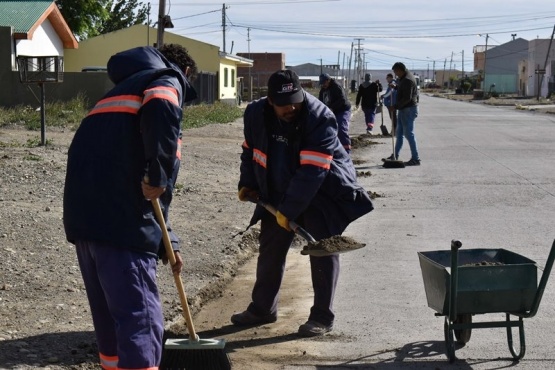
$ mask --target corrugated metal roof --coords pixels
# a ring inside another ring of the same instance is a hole
[[[27,33],[53,2],[52,0],[0,0],[0,26],[10,26],[14,27],[14,32],[19,33]]]

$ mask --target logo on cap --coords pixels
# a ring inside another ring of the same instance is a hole
[[[293,83],[289,83],[287,84],[283,84],[282,87],[281,91],[277,93],[287,93],[292,92],[294,91],[294,87]]]

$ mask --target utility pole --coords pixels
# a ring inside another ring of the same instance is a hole
[[[356,78],[357,82],[360,82],[362,80],[362,76],[361,71],[362,67],[361,50],[361,41],[365,39],[361,38],[355,38],[355,41],[356,39],[358,43],[357,52],[357,56],[356,61],[357,65],[356,72]]]
[[[149,38],[150,34],[150,20],[151,4],[152,3],[148,2],[147,7],[147,46],[149,46],[150,42]]]
[[[435,60],[433,60],[433,65],[432,76],[432,80],[434,81],[434,85],[436,83],[435,72]]]
[[[462,76],[464,80],[464,48],[462,51]]]
[[[349,74],[349,84],[350,84],[352,79],[351,72],[351,64],[353,56],[354,45],[354,41],[353,43],[352,41],[350,54],[349,61],[349,65],[348,67],[349,71],[348,76]]]
[[[446,68],[446,64],[447,60],[445,57],[444,63],[442,83],[442,86],[443,84],[442,88],[445,87],[445,82]]]
[[[225,3],[223,3],[222,12],[222,20],[223,38],[223,51],[225,54],[226,50],[226,16],[225,12],[226,8]]]
[[[321,57],[319,60],[320,60],[320,74],[323,74],[323,63],[322,65],[323,61]]]
[[[484,70],[483,72],[484,76],[483,81],[483,85],[482,89],[485,91],[487,87],[486,82],[486,70],[487,58],[487,54],[488,44],[489,34],[486,34],[486,41],[484,55]],[[464,68],[463,69],[464,71]]]
[[[453,50],[452,52],[450,62],[450,77],[451,75],[453,70],[452,66],[453,58]],[[450,89],[452,87],[451,84],[451,79],[449,79],[449,85]]]
[[[340,51],[338,51],[337,69],[336,75],[336,79],[338,79],[339,75],[340,63]]]
[[[252,66],[250,66],[248,67],[248,71],[249,97],[249,101],[252,101],[252,96],[253,98],[252,91],[252,83],[251,70]],[[252,59],[250,51],[250,40],[251,42],[250,35],[250,28],[247,28],[247,33],[248,51],[249,59],[253,60]]]
[[[159,5],[158,19],[157,40],[157,49],[160,49],[163,45],[163,38],[165,22],[164,20],[165,12],[165,8],[166,0],[160,0]]]
[[[554,26],[551,38],[549,44],[543,69],[544,71],[546,70],[549,59],[551,47],[552,47],[552,43],[555,35],[555,26]],[[542,84],[543,85],[544,74],[542,74],[541,77],[540,84],[540,88]],[[551,71],[551,73],[552,75],[554,71]],[[539,99],[539,93],[538,95],[538,101]]]

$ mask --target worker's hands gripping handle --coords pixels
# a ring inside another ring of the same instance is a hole
[[[258,191],[245,187],[241,187],[241,188],[238,193],[238,197],[240,201],[250,201],[256,203],[259,199],[259,195]]]
[[[282,212],[277,211],[276,216],[276,220],[279,225],[280,226],[288,231],[292,231],[291,227],[290,226],[290,222],[286,216],[281,213]]]
[[[280,226],[286,228],[282,225],[287,225],[289,228],[287,230],[294,232],[303,238],[308,242],[316,242],[316,240],[305,230],[295,222],[287,219],[287,217],[282,214],[275,208],[271,205],[267,203],[262,200],[254,201],[253,199],[249,199],[249,201],[254,202],[259,205],[265,208],[269,212],[273,215],[276,216],[276,220]]]

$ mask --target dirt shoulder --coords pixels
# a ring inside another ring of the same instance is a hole
[[[74,132],[46,130],[47,146],[36,146],[41,133],[15,128],[0,128],[0,165],[2,169],[0,180],[0,333],[0,368],[31,368],[48,366],[52,369],[59,368],[96,366],[97,354],[88,305],[73,246],[66,241],[62,221],[62,200],[67,151]],[[252,209],[250,205],[237,201],[236,192],[242,137],[242,124],[240,120],[230,124],[213,125],[185,131],[184,136],[183,164],[170,214],[172,225],[182,240],[182,251],[185,265],[183,276],[193,311],[198,311],[201,303],[222,293],[225,286],[232,278],[238,266],[242,265],[254,252],[256,244],[252,235],[232,237],[247,226]],[[180,315],[180,305],[172,277],[167,267],[160,265],[158,274],[165,316],[167,323]]]
[[[28,368],[73,369],[96,368],[98,358],[88,304],[73,245],[66,241],[62,221],[62,199],[67,153],[74,131],[46,129],[47,146],[36,146],[40,141],[40,133],[15,127],[1,127],[0,135],[0,257],[0,368]],[[171,225],[181,239],[184,270],[182,275],[192,311],[196,314],[202,305],[214,298],[223,295],[239,269],[257,250],[256,230],[237,236],[248,224],[253,209],[252,205],[237,200],[237,186],[242,139],[242,118],[230,124],[215,124],[185,131],[182,164],[170,213]],[[182,320],[179,300],[169,268],[160,264],[158,273],[160,290],[167,328]],[[362,135],[353,139],[353,147],[362,147],[373,144],[370,136]]]

